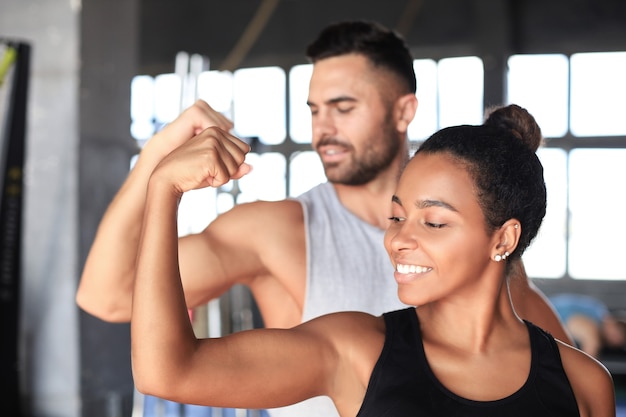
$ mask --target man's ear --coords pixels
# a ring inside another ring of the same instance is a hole
[[[415,116],[418,105],[418,101],[416,96],[412,93],[401,96],[396,102],[395,110],[396,116],[396,129],[400,132],[406,133],[408,126],[411,122]]]

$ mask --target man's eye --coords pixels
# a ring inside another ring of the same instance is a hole
[[[388,218],[392,223],[397,223],[405,219],[400,217],[394,216],[392,216]]]
[[[425,225],[431,228],[435,228],[438,229],[442,228],[446,226],[445,224],[435,223],[429,222],[425,222]]]
[[[342,113],[347,113],[351,111],[354,107],[350,106],[352,107],[337,107],[338,112],[344,114]]]

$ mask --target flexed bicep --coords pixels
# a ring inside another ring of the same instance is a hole
[[[334,367],[329,363],[333,360],[329,344],[308,332],[295,329],[258,329],[235,333],[223,338],[198,340],[196,347],[187,357],[167,358],[154,364],[148,384],[137,383],[147,393],[182,402],[222,407],[249,408],[270,408],[292,404],[314,396],[327,394],[328,370]]]

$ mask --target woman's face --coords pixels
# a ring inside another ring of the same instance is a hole
[[[463,166],[445,154],[426,154],[418,153],[408,164],[401,177],[392,202],[392,218],[385,235],[385,246],[395,270],[399,298],[406,304],[418,306],[460,293],[476,291],[475,285],[492,261],[490,257],[493,251],[493,239],[487,233],[483,213],[478,203],[473,181]]]

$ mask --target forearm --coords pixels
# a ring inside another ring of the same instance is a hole
[[[134,289],[131,328],[133,371],[136,385],[141,391],[158,392],[165,389],[190,359],[196,344],[196,340],[187,313],[178,267],[176,221],[178,198],[169,190],[155,187],[148,191],[137,260],[137,271]]]
[[[137,163],[107,210],[101,222],[84,268],[76,298],[78,305],[90,313],[107,321],[126,321],[130,319],[137,249],[145,205],[146,189],[149,179],[157,165],[170,155],[186,145],[200,132],[214,126],[226,131],[232,127],[232,123],[199,99],[195,104],[184,111],[179,117],[150,139],[143,149]],[[180,165],[174,164],[169,175],[174,176],[189,165],[185,152],[179,152]],[[238,146],[247,146],[242,142]]]
[[[84,267],[76,296],[76,302],[82,309],[104,320],[115,322],[126,322],[130,320],[137,250],[143,217],[148,179],[159,159],[157,153],[146,148],[106,211],[101,221]]]

